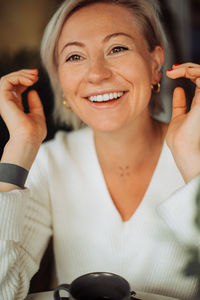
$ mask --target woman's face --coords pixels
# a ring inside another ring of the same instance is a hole
[[[131,14],[127,8],[117,5],[102,3],[97,3],[80,9],[70,16],[66,22],[61,33],[58,43],[58,69],[61,86],[65,97],[73,110],[86,124],[90,125],[93,129],[103,131],[111,131],[119,129],[135,121],[137,118],[147,114],[149,101],[151,96],[151,84],[160,81],[160,74],[158,70],[159,65],[163,63],[163,52],[160,47],[156,47],[153,53],[149,53],[147,43],[140,31],[135,17]]]

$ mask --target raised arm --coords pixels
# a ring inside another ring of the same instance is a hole
[[[176,163],[186,183],[192,180],[196,176],[200,175],[200,65],[192,63],[187,63],[176,66],[178,65],[172,67],[172,70],[167,71],[167,76],[172,79],[183,77],[190,79],[194,83],[196,84],[195,94],[192,103],[190,111],[186,114],[186,98],[185,94],[184,89],[179,87],[175,89],[173,97],[173,109],[171,122],[168,130],[167,137],[167,142],[170,148]]]
[[[29,87],[33,85],[38,79],[38,71],[35,69],[27,69],[14,72],[2,77],[0,80],[0,113],[9,131],[10,136],[9,140],[4,149],[1,161],[1,163],[10,163],[22,167],[27,170],[29,170],[34,160],[40,146],[46,135],[46,127],[45,118],[42,105],[37,93],[34,89],[28,93],[28,102],[30,111],[28,114],[24,113],[21,94]],[[12,184],[0,182],[0,191],[9,191],[13,189],[20,188]]]
[[[32,277],[38,270],[42,256],[44,252],[51,234],[51,217],[49,201],[48,184],[47,177],[44,168],[41,168],[41,164],[45,165],[45,154],[39,161],[35,161],[31,169],[26,188],[21,190],[18,186],[4,182],[0,182],[0,299],[7,300],[24,300],[29,290],[29,284]],[[0,113],[7,126],[10,136],[9,140],[4,149],[3,156],[0,164],[13,164],[23,168],[29,170],[35,158],[41,143],[46,135],[46,125],[42,105],[38,95],[35,90],[28,93],[28,100],[30,113],[25,114],[23,108],[21,95],[26,89],[34,84],[38,78],[38,74],[37,70],[22,70],[2,77],[0,81]]]

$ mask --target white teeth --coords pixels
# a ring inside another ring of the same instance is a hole
[[[111,93],[110,92],[109,96],[111,100],[114,98],[113,94]]]
[[[116,92],[112,93],[99,95],[88,97],[89,100],[93,102],[99,102],[108,101],[114,99],[116,99],[120,97],[125,93],[123,92]]]
[[[95,101],[96,103],[97,99],[97,96],[92,96],[94,97],[90,97],[90,100],[94,102]]]
[[[105,94],[104,93],[103,98],[104,101],[108,101],[110,99],[109,94]]]
[[[117,99],[118,95],[115,91],[114,95],[114,99]]]
[[[103,101],[103,99],[102,95],[98,95],[97,97],[96,95],[96,101],[99,101],[97,102],[102,101]],[[95,96],[94,95],[94,97],[95,97]]]

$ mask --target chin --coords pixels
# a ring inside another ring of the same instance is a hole
[[[121,129],[122,127],[122,125],[117,122],[108,122],[104,121],[106,122],[102,122],[96,123],[95,121],[95,124],[91,122],[87,123],[89,127],[90,126],[94,131],[106,132],[104,133],[114,132]]]

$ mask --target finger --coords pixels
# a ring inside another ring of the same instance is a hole
[[[27,86],[21,85],[17,85],[19,86],[14,87],[12,91],[12,93],[17,99],[27,88]],[[30,77],[30,74],[29,77],[26,78],[28,78],[33,82],[32,85],[36,83],[38,81],[38,77],[33,77],[35,78]]]
[[[10,74],[5,75],[0,78],[0,84],[4,83],[4,81],[9,80],[7,79],[20,76],[24,76],[28,78],[35,78],[33,77],[37,78],[38,76],[38,70],[36,69],[30,70],[22,69],[22,70],[10,73]]]
[[[7,109],[9,110],[9,114],[11,114],[11,111],[15,113],[20,109],[23,113],[24,109],[22,103],[21,93],[26,90],[29,86],[33,85],[38,78],[34,77],[35,78],[29,78],[26,76],[20,74],[23,72],[16,72],[16,76],[14,72],[2,78],[0,84],[0,95],[1,93],[0,100],[0,112],[5,121],[6,116],[5,116]]]
[[[189,78],[193,76],[190,73],[190,69],[192,68],[188,67],[187,68],[185,67],[180,67],[182,68],[170,69],[172,70],[167,70],[166,75],[167,73],[167,76],[173,79],[179,78],[182,77]]]
[[[30,114],[36,114],[44,118],[44,113],[43,106],[41,102],[40,98],[38,94],[35,90],[31,90],[28,94],[27,96],[28,100]]]
[[[37,74],[38,74],[38,69],[34,68],[35,69],[22,69],[21,71],[26,73]]]
[[[194,77],[198,78],[196,77],[200,77],[200,65],[197,66],[199,67],[190,66],[177,68],[172,70],[177,70],[177,73],[175,72],[171,73],[170,71],[169,74],[174,74],[172,73],[177,74],[178,74],[178,72],[182,70],[183,74],[185,70],[186,76]]]
[[[20,95],[27,89],[27,86],[19,85],[21,86],[17,86],[16,91],[17,94]],[[37,82],[39,78],[38,79],[38,75],[26,75],[26,78],[28,78],[32,81],[32,85],[36,83]]]
[[[187,73],[188,78],[190,75],[190,79],[191,77],[193,81],[196,81],[199,77],[200,79],[200,65],[197,69],[197,67],[188,67],[186,71]]]
[[[29,78],[38,77],[38,71],[34,72],[32,72],[28,70],[23,70],[19,73]]]
[[[38,78],[36,76],[32,77],[25,76],[20,74],[16,75],[12,74],[13,75],[6,76],[1,78],[0,85],[3,93],[5,91],[10,91],[10,92],[14,90],[14,91],[21,86],[26,88],[32,85],[36,82]]]
[[[187,109],[186,100],[185,92],[183,88],[178,87],[174,90],[173,97],[173,105],[172,116],[172,120],[180,116],[185,114]]]
[[[7,75],[4,76],[15,75],[23,74],[26,75],[38,75],[38,69],[21,69],[21,70],[13,72]]]
[[[176,69],[186,67],[184,68],[190,67],[199,68],[200,66],[200,65],[195,63],[189,62],[181,64],[174,64],[172,65],[172,69]]]
[[[196,67],[195,71],[193,68],[189,67],[185,68],[181,68],[170,70],[167,71],[166,74],[169,78],[174,79],[180,78],[183,77],[189,79],[196,84],[196,81],[197,79],[200,75],[200,67],[198,70]]]

